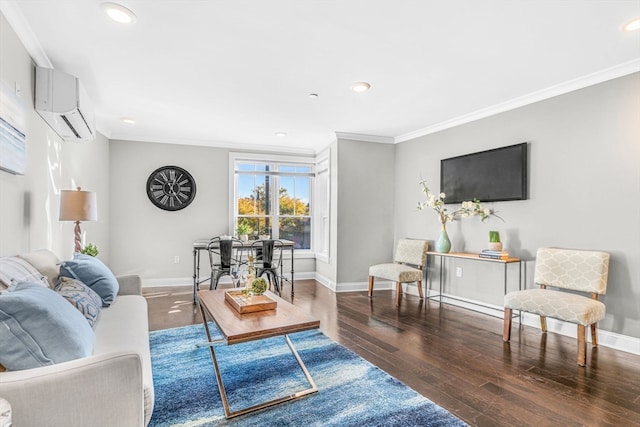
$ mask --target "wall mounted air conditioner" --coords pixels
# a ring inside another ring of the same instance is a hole
[[[35,108],[38,113],[64,141],[92,141],[95,137],[94,117],[90,101],[79,80],[75,76],[53,69],[36,67],[35,90]]]

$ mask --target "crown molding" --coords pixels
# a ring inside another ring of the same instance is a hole
[[[335,133],[337,138],[342,139],[346,139],[360,141],[370,142],[391,144],[395,143],[395,139],[392,137],[372,135],[353,133],[336,131]]]
[[[485,108],[411,132],[394,137],[396,143],[403,142],[451,128],[474,121],[501,113],[584,88],[640,71],[640,59],[636,59],[559,84],[501,103]]]
[[[7,20],[15,32],[34,62],[41,67],[54,68],[51,62],[21,11],[15,0],[0,0],[0,10]]]
[[[108,138],[109,140],[128,141],[151,143],[158,143],[180,145],[202,146],[204,147],[228,149],[234,151],[270,152],[284,154],[294,154],[311,156],[316,154],[316,150],[311,148],[293,148],[289,146],[264,145],[258,144],[246,144],[222,141],[204,140],[180,138],[169,138],[147,137],[142,136],[130,137],[116,134]]]

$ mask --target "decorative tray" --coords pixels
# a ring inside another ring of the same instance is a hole
[[[237,290],[227,290],[225,293],[225,300],[237,311],[241,314],[276,309],[278,303],[266,295],[261,295],[249,296],[241,290]]]

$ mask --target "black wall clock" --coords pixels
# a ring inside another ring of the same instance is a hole
[[[146,188],[147,194],[151,202],[156,206],[162,209],[170,211],[175,211],[183,209],[189,205],[194,199],[196,192],[196,184],[194,178],[185,170],[176,166],[164,166],[157,169],[151,173],[147,181]]]

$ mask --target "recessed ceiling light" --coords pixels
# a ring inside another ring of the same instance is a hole
[[[637,17],[627,22],[623,27],[623,31],[629,32],[634,31],[640,29],[640,17]]]
[[[366,82],[356,82],[351,85],[351,89],[353,92],[360,93],[365,92],[371,88],[370,84]]]
[[[129,9],[119,4],[115,3],[107,2],[100,5],[107,15],[113,20],[119,23],[128,24],[134,24],[137,20],[136,15]]]
[[[313,99],[318,98],[318,94],[316,93],[310,93],[308,96]]]
[[[129,118],[124,117],[126,118],[121,118],[121,121],[126,124],[134,124],[137,122],[133,119]]]
[[[283,137],[287,136],[287,133],[283,132],[276,132],[275,135],[279,137]]]

